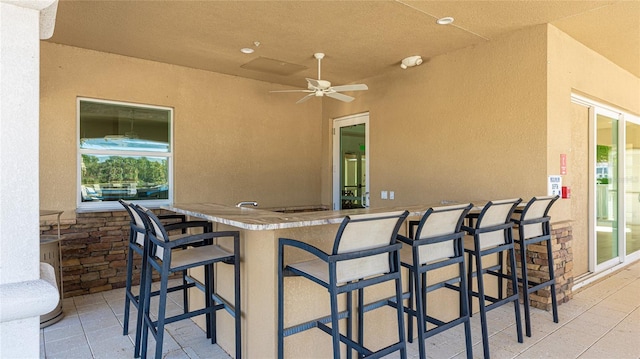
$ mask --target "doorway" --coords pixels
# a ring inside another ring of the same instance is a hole
[[[572,208],[572,215],[576,227],[582,233],[583,208],[588,208],[587,238],[588,246],[584,245],[574,234],[574,240],[578,240],[574,247],[574,275],[578,278],[576,282],[586,283],[640,258],[640,118],[615,108],[572,94],[573,110],[573,130],[589,127],[588,171],[588,179],[578,178],[580,189],[588,181],[588,206],[584,206],[584,201],[580,201],[577,211]],[[581,152],[582,144],[586,141],[575,141],[574,152]]]
[[[333,128],[333,210],[369,207],[369,131],[369,117],[367,113],[334,119]]]

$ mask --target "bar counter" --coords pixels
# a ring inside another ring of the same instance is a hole
[[[206,219],[213,222],[227,225],[242,229],[260,231],[295,228],[335,224],[339,224],[345,216],[349,215],[373,213],[380,213],[409,210],[409,216],[421,216],[429,206],[441,206],[445,204],[436,204],[407,207],[366,208],[332,211],[333,210],[290,213],[283,213],[249,207],[239,207],[208,203],[197,203],[195,204],[176,204],[172,206],[165,206],[161,208],[187,215]]]
[[[178,204],[162,207],[164,209],[214,222],[216,230],[238,230],[241,237],[241,292],[243,320],[242,324],[243,340],[243,358],[277,358],[277,244],[280,237],[302,240],[330,253],[339,224],[345,216],[368,213],[379,213],[408,210],[411,217],[420,217],[429,206],[424,205],[406,208],[369,208],[334,211],[321,211],[290,213],[282,213],[259,209],[206,203],[193,204]],[[329,296],[324,288],[298,278],[285,278],[285,327],[329,315]],[[326,358],[332,356],[331,337],[315,328],[285,339],[285,358]],[[364,341],[385,346],[397,336],[397,330],[380,323],[393,322],[395,313],[390,307],[368,313],[365,320],[367,327]],[[227,315],[222,313],[216,317],[219,328],[217,343],[234,357],[233,320]],[[231,269],[219,264],[216,274],[217,290],[227,300],[233,303],[232,276]],[[367,291],[365,300],[369,302],[393,295],[393,287],[384,284]],[[201,305],[203,296],[195,290],[191,305]],[[285,262],[293,262],[308,259],[300,255],[290,259],[288,253]],[[195,318],[198,324],[203,327],[205,319]],[[231,243],[220,243],[227,248],[232,249]],[[202,273],[191,273],[196,279]],[[400,233],[407,234],[404,226]]]

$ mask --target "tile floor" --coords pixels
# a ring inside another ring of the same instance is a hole
[[[513,313],[513,307],[509,304],[488,313],[492,358],[581,358],[585,359],[626,358],[640,359],[640,260],[604,279],[580,290],[571,301],[559,306],[560,324],[553,323],[550,313],[534,309],[532,316],[533,332],[531,338],[525,337],[524,343],[517,343]],[[82,358],[133,358],[134,319],[130,327],[130,335],[122,336],[124,290],[118,290],[65,299],[63,303],[65,318],[56,324],[41,330],[41,358]],[[210,344],[203,331],[188,319],[168,325],[165,338],[163,358],[175,359],[209,358],[224,359],[230,358],[219,346]],[[462,326],[427,339],[427,348],[430,358],[465,358]],[[477,314],[472,321],[474,358],[482,358],[479,318]],[[180,311],[180,293],[174,293],[168,309],[172,311]],[[408,358],[418,358],[417,341],[408,345]]]

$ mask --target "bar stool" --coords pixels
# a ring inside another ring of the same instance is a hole
[[[169,240],[169,236],[158,217],[149,210],[144,211],[138,206],[132,206],[144,221],[147,232],[147,243],[145,252],[146,264],[144,271],[142,333],[142,357],[146,358],[149,331],[156,339],[155,358],[160,359],[162,355],[162,349],[165,325],[177,321],[204,314],[206,315],[206,328],[207,338],[211,338],[212,345],[216,343],[216,311],[225,309],[235,320],[235,359],[241,359],[241,353],[240,251],[239,232],[231,231],[210,232],[183,236],[174,240]],[[171,317],[165,318],[169,277],[174,273],[183,271],[204,265],[204,285],[196,287],[204,290],[205,298],[205,308],[190,311]],[[217,294],[214,289],[214,266],[217,262],[234,266],[234,303],[232,304]],[[154,269],[160,276],[159,305],[157,316],[157,320],[153,320],[150,314],[150,295],[144,295],[151,292],[152,277]],[[221,246],[213,243],[213,239],[226,238],[233,238],[233,253]],[[200,243],[204,241],[209,244],[197,247],[188,247],[183,250],[173,250],[194,243]]]
[[[280,238],[278,248],[278,358],[284,358],[284,338],[311,328],[317,328],[332,336],[333,358],[340,358],[340,342],[346,344],[348,358],[353,350],[357,350],[359,358],[378,358],[400,350],[400,356],[406,359],[406,348],[403,317],[401,272],[399,251],[402,245],[396,241],[398,231],[409,212],[400,212],[347,216],[342,222],[337,232],[331,253],[327,253],[307,243],[292,239]],[[284,276],[301,276],[327,289],[330,297],[331,309],[330,316],[284,329]],[[364,346],[364,312],[375,309],[388,304],[395,308],[397,313],[398,341],[386,347],[374,352]],[[395,281],[395,297],[364,306],[364,288],[389,281]],[[284,265],[285,247],[292,247],[313,254],[317,259]],[[357,291],[358,301],[358,341],[352,340],[352,320],[354,315],[352,305],[352,291]],[[344,293],[347,297],[347,312],[338,312],[338,296]],[[347,320],[347,335],[342,335],[339,331],[339,322],[342,318]],[[331,327],[327,326],[330,321]]]
[[[511,219],[514,209],[522,200],[518,198],[488,202],[479,213],[473,226],[461,226],[470,235],[465,237],[464,249],[468,256],[468,292],[470,305],[472,296],[478,297],[481,320],[484,359],[490,358],[486,312],[513,301],[516,322],[517,338],[519,343],[523,342],[521,319],[519,308],[518,287],[518,281],[516,271],[516,259],[512,231],[513,223]],[[484,274],[495,276],[500,285],[504,280],[511,280],[512,294],[503,299],[502,286],[498,286],[498,298],[489,296],[485,293]],[[484,267],[482,263],[484,256],[497,254],[500,259],[497,265]],[[505,251],[509,258],[510,273],[503,273],[505,267],[501,259]],[[477,292],[473,291],[472,282],[474,276],[477,281]],[[472,264],[475,257],[475,272],[472,272],[473,268]]]
[[[135,357],[139,356],[140,349],[141,327],[142,312],[140,309],[141,291],[136,295],[132,292],[133,276],[133,261],[134,253],[143,258],[141,267],[144,269],[145,258],[144,257],[144,246],[146,233],[146,229],[142,218],[134,208],[132,203],[121,199],[119,201],[129,215],[130,219],[130,228],[128,245],[127,266],[127,275],[125,283],[125,298],[123,328],[123,335],[127,335],[129,331],[129,326],[130,308],[131,304],[135,307],[138,313],[135,340]],[[211,232],[211,224],[206,221],[186,221],[186,216],[175,214],[158,216],[163,222],[166,231],[180,230],[183,234],[170,236],[170,238],[175,239],[186,234],[186,230],[190,228],[201,228],[202,232]],[[186,313],[188,310],[188,288],[194,287],[195,283],[187,281],[187,273],[183,270],[182,280],[182,284],[169,288],[168,292],[183,290],[183,307]],[[159,295],[158,290],[149,294],[152,296]],[[142,288],[142,274],[143,270],[141,270],[140,281],[140,288]],[[170,224],[165,222],[170,220]],[[197,243],[193,245],[202,245]]]
[[[465,217],[471,208],[471,204],[455,205],[429,208],[420,220],[409,222],[409,230],[410,238],[398,235],[398,239],[409,246],[401,249],[401,265],[409,269],[409,289],[410,295],[408,305],[405,309],[409,320],[408,328],[409,342],[413,340],[413,317],[417,319],[419,355],[421,359],[427,358],[425,347],[425,340],[430,337],[460,324],[464,324],[465,333],[466,355],[468,359],[472,359],[472,339],[470,323],[470,315],[465,272],[465,265],[462,239],[464,235],[461,226]],[[434,291],[443,288],[458,292],[460,307],[458,317],[447,321],[443,321],[427,313],[427,293]],[[428,272],[451,266],[457,266],[457,275],[434,283],[428,283],[427,276]],[[426,330],[427,323],[434,324],[433,328]],[[414,297],[416,306],[412,308]],[[417,225],[417,229],[414,236],[414,229]]]
[[[558,196],[548,196],[544,197],[533,197],[527,204],[523,210],[516,210],[513,220],[517,228],[517,235],[514,239],[515,243],[519,245],[519,249],[521,264],[521,273],[519,281],[522,285],[525,320],[525,331],[527,336],[531,337],[530,299],[529,295],[545,287],[550,287],[552,306],[553,319],[555,323],[559,323],[558,316],[553,257],[550,229],[550,218],[548,215],[549,210],[558,198]],[[546,253],[549,272],[549,279],[541,282],[537,281],[531,281],[528,276],[528,269],[529,245],[541,243],[546,241]]]

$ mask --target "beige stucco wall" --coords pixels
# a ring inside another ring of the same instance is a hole
[[[357,99],[349,105],[327,100],[323,104],[325,127],[330,132],[331,119],[349,114],[370,111],[370,170],[372,206],[404,205],[437,202],[441,200],[474,200],[520,197],[524,198],[546,193],[547,168],[546,121],[546,39],[544,27],[537,27],[483,44],[430,59],[420,66],[403,70],[399,66],[388,74],[363,81],[370,87],[369,91],[357,94]],[[380,190],[395,190],[395,201],[380,199]],[[329,166],[331,153],[324,152],[324,166]],[[324,192],[323,199],[330,197],[330,192]],[[323,149],[332,148],[327,143]]]
[[[41,47],[40,197],[42,208],[57,208],[65,210],[65,216],[73,215],[76,207],[77,175],[76,96],[174,107],[174,181],[176,202],[207,201],[228,204],[243,200],[256,200],[263,207],[306,205],[320,205],[321,103],[311,101],[303,106],[295,105],[292,97],[269,93],[273,84],[177,66],[69,47],[44,42]]]
[[[258,200],[262,207],[331,204],[332,159],[331,130],[333,118],[364,112],[370,112],[370,157],[371,205],[377,207],[431,203],[445,199],[464,200],[520,197],[524,199],[547,192],[547,175],[559,174],[559,153],[566,153],[571,166],[572,151],[582,150],[584,140],[565,135],[572,131],[570,97],[572,89],[639,114],[639,79],[622,70],[552,26],[540,25],[479,45],[429,59],[420,66],[403,70],[398,67],[380,76],[362,80],[371,89],[355,93],[357,99],[350,104],[328,99],[295,105],[291,96],[269,94],[272,84],[187,68],[47,43],[42,43],[41,108],[41,206],[74,211],[76,198],[76,95],[175,107],[175,202],[208,201],[231,204],[241,200]],[[577,219],[571,209],[571,200],[562,200],[554,208],[552,214],[556,220]],[[395,191],[395,200],[380,200],[380,190]],[[573,178],[570,171],[563,182],[571,186]]]
[[[585,107],[570,104],[570,97],[572,92],[635,114],[640,114],[640,79],[615,65],[605,58],[586,47],[552,25],[548,25],[548,89],[547,100],[548,106],[547,123],[550,129],[548,133],[548,151],[547,167],[548,173],[557,173],[559,169],[559,157],[561,153],[567,154],[568,172],[563,178],[563,184],[571,187],[573,197],[569,200],[563,200],[558,203],[556,210],[567,213],[573,221],[574,257],[575,262],[574,275],[584,274],[588,269],[589,193],[590,161],[588,154],[589,149],[588,112]]]

